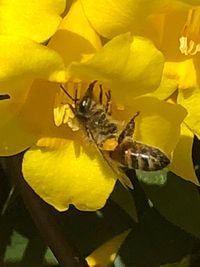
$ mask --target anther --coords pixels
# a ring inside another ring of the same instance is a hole
[[[182,54],[192,56],[196,54],[200,51],[200,7],[196,7],[198,8],[194,8],[189,11],[187,19],[185,24],[183,28],[183,32],[181,38],[180,36],[179,41],[180,43],[179,48]]]

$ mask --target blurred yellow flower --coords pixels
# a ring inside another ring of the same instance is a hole
[[[126,231],[116,236],[112,239],[108,241],[101,246],[97,248],[94,252],[86,258],[87,262],[90,267],[99,267],[108,266],[112,264],[114,262],[118,252],[120,248],[130,231],[131,230],[126,230]]]

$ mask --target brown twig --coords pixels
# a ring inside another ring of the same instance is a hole
[[[84,258],[80,256],[79,252],[74,248],[74,246],[67,241],[62,229],[55,215],[55,210],[44,202],[43,200],[39,198],[25,181],[22,175],[21,170],[21,159],[15,156],[15,157],[8,158],[8,164],[16,183],[19,188],[20,192],[25,204],[31,215],[36,225],[47,244],[50,248],[57,259],[61,267],[88,267],[88,265]]]

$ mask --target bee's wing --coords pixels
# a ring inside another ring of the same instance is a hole
[[[121,170],[118,163],[111,159],[107,151],[104,151],[99,149],[100,152],[105,160],[109,166],[113,171],[115,174],[116,172],[117,177],[121,183],[122,183],[125,188],[128,188],[133,189],[133,185],[129,178],[127,176],[123,171],[124,170]]]

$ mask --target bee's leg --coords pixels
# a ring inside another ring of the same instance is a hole
[[[102,105],[103,105],[103,89],[101,83],[99,86],[100,90],[99,95],[99,104]]]
[[[105,95],[107,99],[106,102],[105,108],[105,112],[109,115],[111,115],[112,104],[111,99],[111,90],[107,90],[109,91],[105,92]]]
[[[140,113],[141,112],[136,112],[135,114],[127,124],[123,131],[120,134],[118,138],[118,144],[122,143],[122,141],[123,141],[125,137],[130,137],[132,138],[134,133],[135,127],[135,119]]]

